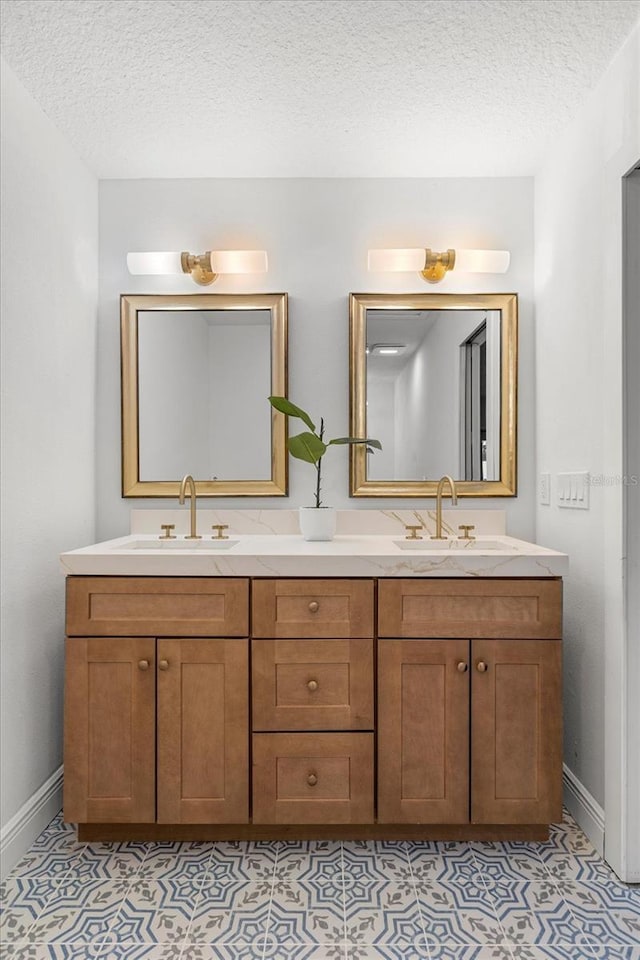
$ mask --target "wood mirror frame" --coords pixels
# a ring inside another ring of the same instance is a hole
[[[269,310],[271,318],[270,340],[271,394],[287,396],[287,334],[288,328],[287,293],[273,294],[121,295],[121,390],[122,412],[122,497],[139,497],[179,497],[180,479],[141,480],[140,473],[138,347],[138,313],[142,311],[204,311]],[[288,458],[286,446],[287,429],[285,416],[272,409],[271,414],[271,477],[257,480],[216,480],[195,478],[197,496],[203,497],[235,497],[286,496],[288,492]],[[265,407],[270,406],[265,395]]]
[[[517,492],[517,407],[518,315],[516,294],[367,294],[351,293],[350,298],[350,436],[367,436],[367,362],[366,358],[367,334],[366,326],[367,310],[484,310],[501,312],[500,401],[500,475],[498,480],[456,480],[457,495],[468,497],[514,497]],[[432,498],[436,496],[438,478],[423,480],[367,480],[367,452],[363,446],[357,445],[350,448],[350,497]]]

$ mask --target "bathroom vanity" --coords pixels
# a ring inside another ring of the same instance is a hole
[[[158,545],[158,536],[142,534],[66,554],[61,558],[67,577],[67,656],[65,710],[65,819],[77,823],[79,839],[369,838],[534,839],[546,836],[548,824],[561,817],[561,660],[563,555],[499,535],[405,550],[400,536],[343,535],[328,543],[306,543],[293,534],[238,536],[231,546]]]

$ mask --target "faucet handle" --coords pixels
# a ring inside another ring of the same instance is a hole
[[[165,533],[159,536],[159,539],[164,540],[176,539],[175,535],[170,532],[175,529],[175,524],[161,524],[161,529],[165,531]]]
[[[228,539],[227,535],[223,534],[223,530],[228,529],[228,524],[215,524],[217,525],[212,525],[211,529],[218,531],[217,536],[211,538],[213,539]]]
[[[475,530],[475,525],[460,524],[457,529],[464,531],[462,535],[457,538],[459,539],[468,540],[472,540],[477,539],[473,536],[470,536],[470,531]]]
[[[423,524],[417,525],[405,525],[405,529],[412,532],[407,534],[405,539],[413,540],[420,539],[424,539],[418,535],[417,531],[423,529]]]

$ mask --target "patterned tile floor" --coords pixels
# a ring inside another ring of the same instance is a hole
[[[0,956],[9,960],[285,960],[640,960],[640,889],[619,883],[569,815],[544,843],[315,842],[267,843],[166,843],[76,844],[74,830],[57,816],[1,887]]]

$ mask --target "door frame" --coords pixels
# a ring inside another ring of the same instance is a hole
[[[621,178],[621,208],[620,252],[621,332],[620,353],[622,416],[620,463],[622,468],[620,485],[611,489],[612,498],[605,513],[608,530],[605,541],[609,601],[605,613],[606,658],[605,665],[605,856],[622,881],[640,882],[640,824],[636,813],[640,797],[640,715],[637,709],[637,700],[640,690],[640,541],[636,531],[640,528],[640,438],[637,431],[640,418],[640,384],[636,375],[640,361],[640,328],[636,306],[640,299],[640,158]]]

